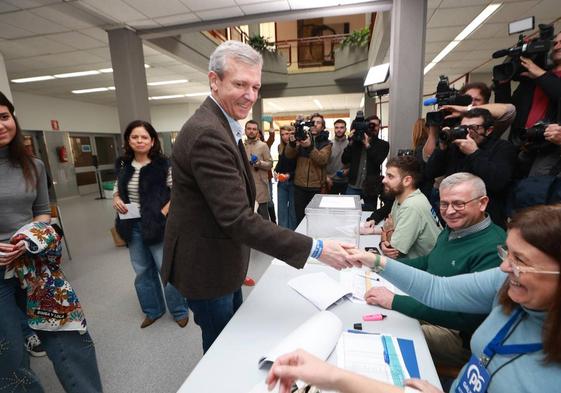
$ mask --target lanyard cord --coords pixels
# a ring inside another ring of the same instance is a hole
[[[489,386],[494,376],[503,368],[509,364],[513,362],[522,356],[526,354],[527,353],[521,353],[510,359],[498,367],[494,372],[490,374],[489,381]],[[505,337],[503,341],[504,342],[512,335],[514,331],[526,316],[528,314],[524,314],[514,325],[512,328]],[[494,357],[496,353],[496,351],[489,359],[488,364],[489,364]]]

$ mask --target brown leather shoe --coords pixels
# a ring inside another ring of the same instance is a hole
[[[142,329],[147,327],[153,324],[157,319],[152,319],[146,316],[142,323],[140,327]]]
[[[176,322],[180,328],[184,328],[188,323],[189,321],[189,317],[187,317],[177,320],[176,321]]]

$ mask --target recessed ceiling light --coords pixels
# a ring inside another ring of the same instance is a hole
[[[182,80],[172,80],[164,81],[152,82],[146,83],[150,86],[168,85],[171,84],[179,84],[186,83],[189,81],[185,79],[180,79]]]
[[[424,68],[424,73],[425,75],[440,61],[446,56],[463,40],[483,23],[487,19],[500,7],[501,7],[502,3],[493,3],[495,4],[490,4],[461,31],[439,54]]]
[[[12,79],[11,82],[16,83],[24,83],[40,81],[49,80],[55,79],[54,76],[48,75],[43,76],[31,77],[26,78]]]
[[[179,95],[171,95],[157,96],[153,96],[149,97],[149,100],[157,100],[172,99],[185,97],[185,95],[181,94]]]
[[[81,94],[92,93],[96,92],[109,91],[109,88],[105,87],[101,87],[99,88],[95,88],[76,90],[72,90],[72,93],[77,94]]]
[[[320,109],[322,110],[324,109],[322,105],[319,100],[315,99],[313,99],[314,104]]]
[[[100,72],[96,70],[90,70],[88,71],[84,71],[67,73],[57,74],[54,75],[55,78],[67,78],[78,77],[83,76],[96,75],[100,74]]]
[[[97,70],[102,73],[112,73],[113,71],[113,69],[111,68],[106,68],[102,69]]]

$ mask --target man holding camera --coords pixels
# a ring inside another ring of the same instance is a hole
[[[468,172],[480,177],[485,184],[491,201],[488,207],[488,212],[494,222],[502,227],[506,227],[506,213],[504,207],[506,200],[508,186],[513,177],[516,159],[516,149],[510,142],[497,138],[493,133],[493,117],[487,109],[475,108],[463,114],[461,125],[452,129],[443,129],[440,134],[438,147],[431,156],[426,165],[425,174],[428,178],[433,179],[439,176],[446,176],[459,172]]]
[[[325,131],[325,122],[323,116],[318,113],[314,113],[311,117],[313,124],[309,132],[304,135],[291,135],[289,144],[286,147],[285,154],[288,159],[297,159],[294,181],[294,201],[297,224],[304,218],[306,205],[310,202],[314,195],[320,193],[322,188],[326,186],[326,167],[331,155],[332,145],[329,139],[329,132]]]
[[[558,33],[552,41],[552,49],[550,55],[553,65],[553,69],[545,70],[529,58],[521,56],[520,63],[527,71],[520,73],[520,82],[518,87],[511,96],[510,80],[495,80],[495,86],[496,102],[511,102],[516,106],[517,115],[513,122],[511,134],[509,140],[518,145],[522,142],[524,129],[534,126],[538,121],[543,120],[550,122],[556,122],[561,98],[561,33]]]
[[[346,136],[346,122],[341,119],[337,119],[334,123],[334,138],[332,142],[332,152],[327,167],[327,177],[326,179],[330,194],[345,194],[348,180],[347,176],[348,170],[344,168],[341,158],[344,150],[348,144],[348,140]]]
[[[382,189],[382,175],[381,166],[389,152],[389,143],[377,137],[380,129],[380,119],[374,115],[369,117],[362,121],[357,121],[358,115],[351,126],[352,128],[349,137],[349,143],[342,155],[342,163],[349,166],[349,180],[346,193],[348,195],[360,195],[364,201],[363,210],[376,210],[378,197],[380,196]],[[368,124],[366,130],[362,130],[361,128],[355,129],[355,124],[360,124],[364,122]]]
[[[268,203],[270,199],[268,174],[273,164],[268,145],[260,139],[259,124],[253,120],[248,120],[245,125],[245,133],[247,138],[244,144],[245,149],[249,162],[250,166],[254,169],[253,174],[253,178],[256,190],[256,201],[258,205],[257,213],[262,216],[265,220],[269,220]]]

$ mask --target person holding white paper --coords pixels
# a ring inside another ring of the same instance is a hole
[[[151,124],[144,121],[138,120],[130,123],[124,133],[124,156],[118,159],[116,163],[117,179],[114,190],[113,205],[119,214],[116,220],[116,228],[121,237],[125,240],[129,249],[132,265],[136,273],[135,287],[141,308],[145,315],[141,328],[148,327],[164,314],[167,306],[177,324],[182,328],[188,324],[189,312],[187,301],[171,283],[164,287],[165,302],[160,279],[163,251],[163,237],[170,204],[170,190],[172,183],[170,161],[163,155],[157,133]],[[138,207],[132,204],[138,205],[140,217],[129,218],[127,214],[132,207]]]

